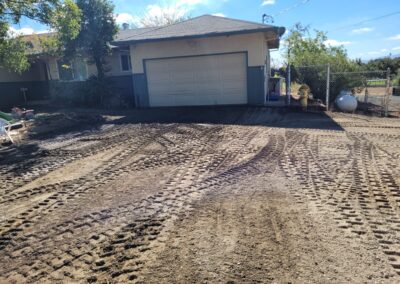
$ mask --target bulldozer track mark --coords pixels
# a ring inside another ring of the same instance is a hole
[[[81,218],[83,219],[60,224],[56,227],[50,228],[41,234],[26,236],[16,226],[3,235],[7,245],[3,251],[15,258],[28,253],[26,243],[39,242],[42,248],[52,248],[44,244],[54,238],[59,239],[72,238],[82,231],[82,233],[96,229],[96,235],[91,238],[89,242],[93,246],[83,246],[73,253],[73,244],[64,251],[59,252],[60,256],[49,261],[48,256],[50,252],[46,250],[42,251],[39,255],[46,259],[37,263],[35,269],[38,273],[26,277],[30,281],[38,281],[43,278],[57,279],[57,277],[70,277],[71,281],[76,281],[78,276],[71,272],[71,266],[77,271],[88,269],[92,270],[92,275],[87,277],[86,281],[96,281],[103,279],[124,281],[120,279],[128,281],[139,278],[136,272],[140,270],[142,260],[138,261],[136,256],[152,249],[150,244],[156,241],[162,230],[164,221],[176,218],[180,213],[190,211],[190,203],[202,193],[216,185],[234,182],[233,177],[260,170],[256,168],[267,160],[273,165],[272,157],[278,157],[282,149],[276,137],[272,137],[267,149],[263,149],[251,161],[232,168],[216,178],[208,178],[215,170],[225,168],[226,163],[230,164],[234,157],[249,154],[235,148],[236,153],[221,152],[215,153],[213,148],[223,137],[217,133],[219,128],[207,129],[209,138],[204,143],[202,140],[196,141],[198,147],[188,147],[191,151],[186,155],[191,158],[181,163],[180,172],[176,173],[175,177],[166,182],[166,186],[160,193],[141,201],[137,204],[128,204],[106,212],[95,212]],[[102,231],[102,227],[105,222],[109,224],[115,222],[114,231],[109,229]],[[148,224],[149,220],[162,224],[154,227]],[[257,135],[251,134],[243,144],[254,138]],[[135,215],[137,219],[133,223],[129,222]],[[132,262],[139,264],[132,270]],[[129,262],[129,269],[123,266]],[[250,155],[255,150],[249,149]],[[134,165],[128,165],[124,167],[131,167]],[[94,252],[93,248],[99,248]],[[272,169],[267,165],[268,170]],[[27,266],[22,266],[27,270]],[[112,267],[111,271],[108,267]]]
[[[0,205],[6,212],[0,222],[0,253],[3,263],[0,267],[0,282],[49,283],[67,282],[76,283],[118,283],[141,282],[149,261],[164,245],[176,222],[190,216],[199,200],[228,186],[240,193],[242,189],[234,185],[257,176],[283,174],[297,187],[289,187],[294,200],[313,210],[331,215],[337,226],[348,237],[358,241],[369,238],[384,257],[388,267],[400,276],[400,246],[398,240],[400,232],[400,215],[399,162],[389,157],[397,157],[398,151],[387,145],[398,145],[397,140],[400,136],[386,131],[393,128],[374,124],[372,133],[358,126],[369,123],[365,121],[338,123],[347,129],[343,131],[234,125],[180,124],[125,125],[70,136],[70,140],[57,139],[46,144],[18,168],[13,165],[0,169],[1,181],[5,181],[0,189]],[[25,187],[29,182],[71,162],[105,151],[111,151],[118,146],[121,151],[99,163],[91,172],[70,180],[31,187]],[[291,237],[286,234],[284,223],[286,219],[279,217],[277,208],[264,205],[264,209],[271,227],[270,238],[281,247]],[[123,188],[121,197],[114,204],[113,193],[108,188],[113,183],[120,185],[125,178],[145,176],[154,171],[140,186],[155,187],[135,197],[135,191]],[[83,207],[98,195],[105,201],[87,209]],[[255,121],[263,121],[254,111],[245,114]],[[258,189],[252,187],[253,193],[246,202],[256,201]],[[29,167],[34,164],[44,166],[35,170]],[[302,229],[306,235],[309,227],[303,224]]]
[[[400,274],[399,255],[400,247],[395,240],[399,232],[400,212],[399,208],[400,192],[398,183],[392,173],[398,171],[398,164],[389,162],[381,162],[378,158],[390,155],[387,151],[381,151],[381,147],[370,140],[369,133],[363,133],[347,131],[342,137],[338,137],[336,143],[331,143],[322,136],[314,137],[310,136],[298,145],[297,151],[284,155],[280,165],[287,177],[296,178],[303,187],[301,192],[293,192],[300,202],[304,202],[304,199],[312,201],[319,210],[330,210],[337,222],[338,227],[348,232],[351,237],[361,238],[365,235],[373,236],[395,271]],[[330,152],[326,145],[343,153],[343,157],[329,157],[331,161],[324,159],[324,152]],[[382,139],[382,133],[379,137],[375,135],[373,140]],[[398,135],[390,135],[389,140],[396,136]],[[319,145],[323,145],[324,149],[320,150]],[[322,144],[318,141],[322,139]]]

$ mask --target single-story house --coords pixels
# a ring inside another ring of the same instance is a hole
[[[120,30],[113,43],[113,51],[108,60],[107,75],[115,79],[124,90],[134,97],[135,105],[141,107],[244,104],[261,105],[265,103],[270,73],[270,49],[279,49],[279,41],[285,28],[246,21],[208,15],[204,15],[171,25],[161,27],[126,29]],[[31,47],[35,50],[31,55],[33,63],[29,70],[19,75],[0,68],[0,103],[7,92],[20,92],[14,96],[21,96],[22,88],[34,98],[34,92],[44,92],[46,83],[53,81],[81,81],[96,73],[95,66],[83,59],[73,61],[70,68],[64,68],[65,64],[59,59],[43,54],[34,42]]]

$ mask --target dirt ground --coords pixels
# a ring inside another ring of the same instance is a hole
[[[117,113],[106,113],[82,111],[45,114],[33,124],[18,146],[0,148],[0,283],[400,283],[400,120],[336,113],[303,113],[280,109],[227,107],[218,108],[139,110]]]

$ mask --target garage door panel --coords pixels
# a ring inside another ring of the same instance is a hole
[[[200,105],[237,104],[243,104],[247,103],[246,59],[244,54],[229,54],[225,55],[219,55],[153,60],[146,62],[150,106],[169,106]]]

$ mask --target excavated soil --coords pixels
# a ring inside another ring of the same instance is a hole
[[[63,129],[54,129],[29,135],[17,146],[0,149],[0,283],[400,283],[400,120],[336,113],[324,114],[306,113],[264,108],[223,108],[215,109],[140,110],[117,116],[108,114],[93,122],[91,127],[72,124]],[[74,115],[86,121],[85,114]]]

